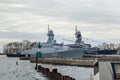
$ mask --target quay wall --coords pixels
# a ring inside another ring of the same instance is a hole
[[[95,62],[95,60],[87,60],[75,59],[77,60],[71,59],[64,59],[50,58],[39,58],[38,61],[38,63],[44,63],[49,64],[62,65],[66,65],[75,66],[88,67],[93,67],[93,66]],[[36,62],[36,58],[30,58],[30,62],[34,62],[32,63]]]
[[[38,63],[54,64],[57,65],[67,65],[74,66],[87,67],[93,67],[96,62],[103,61],[120,61],[120,57],[117,56],[115,57],[103,56],[105,57],[85,57],[77,59],[68,59],[54,58],[40,58],[38,59]],[[36,58],[30,58],[30,62],[35,63],[36,62]]]

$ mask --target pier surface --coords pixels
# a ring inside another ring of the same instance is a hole
[[[38,61],[40,63],[54,64],[57,65],[66,65],[75,66],[88,67],[93,67],[95,60],[92,60],[88,59],[90,60],[76,59],[65,59],[51,58],[39,58]],[[34,62],[33,63],[37,60],[35,58],[31,58],[30,61],[30,62]]]
[[[77,59],[68,59],[54,58],[40,58],[38,59],[38,63],[54,64],[57,65],[67,65],[74,66],[87,67],[93,67],[96,62],[99,61],[120,61],[120,56],[103,56],[99,57],[85,57]],[[36,62],[36,58],[30,58],[30,62],[35,63]]]

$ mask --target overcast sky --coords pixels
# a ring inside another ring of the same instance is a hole
[[[74,28],[76,24],[81,32],[83,37],[89,38],[95,40],[93,39],[102,40],[120,39],[120,0],[0,0],[0,39],[1,47],[5,44],[12,41],[20,41],[24,39],[27,39],[35,41],[36,40],[40,40],[44,41],[44,40],[46,36],[44,36],[42,35],[47,33],[47,25],[49,24],[51,29],[53,29],[55,34],[56,35],[66,37],[71,37],[73,40],[74,36]]]

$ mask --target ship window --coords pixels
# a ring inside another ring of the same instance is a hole
[[[113,72],[114,76],[114,79],[119,80],[120,80],[120,63],[112,63]]]

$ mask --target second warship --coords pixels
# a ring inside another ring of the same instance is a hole
[[[85,44],[82,40],[81,32],[77,30],[77,26],[76,29],[76,30],[75,34],[76,38],[75,44],[71,44],[65,45],[62,43],[56,43],[56,40],[54,40],[54,35],[53,30],[50,30],[48,26],[48,32],[47,34],[48,38],[47,42],[41,43],[41,47],[42,46],[40,50],[42,54],[42,57],[51,57],[66,58],[80,58],[84,56],[85,51],[89,49],[90,47],[90,45],[89,44]],[[31,57],[35,57],[36,52],[39,50],[37,46],[38,46],[38,42],[36,42],[31,49],[28,50],[28,54],[29,53]]]

